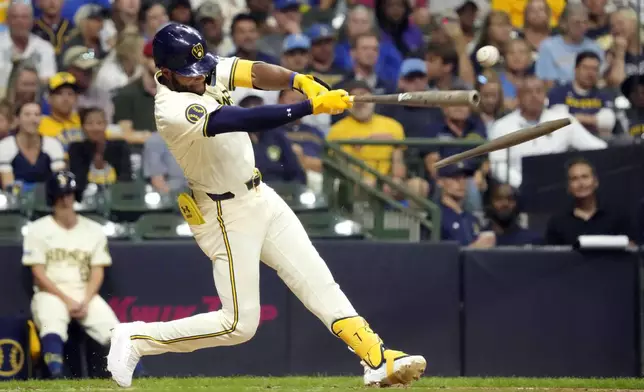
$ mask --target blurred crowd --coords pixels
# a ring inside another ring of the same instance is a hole
[[[515,130],[566,116],[573,122],[565,131],[463,164],[435,170],[434,162],[468,148],[457,146],[403,148],[399,145],[343,145],[343,150],[419,196],[437,201],[443,212],[441,238],[457,240],[464,245],[487,247],[504,244],[569,243],[576,233],[628,235],[633,242],[637,234],[617,212],[606,211],[595,197],[598,181],[593,166],[581,158],[566,167],[570,192],[575,201],[573,209],[554,216],[546,234],[532,232],[519,226],[516,193],[522,182],[521,157],[577,150],[596,150],[641,140],[644,133],[644,64],[638,6],[626,0],[273,0],[35,0],[0,0],[0,183],[4,191],[24,191],[47,178],[52,171],[68,166],[80,180],[82,190],[90,184],[107,185],[119,181],[145,180],[158,193],[174,192],[187,186],[182,173],[156,130],[153,107],[156,87],[151,41],[156,31],[170,21],[191,25],[203,33],[211,53],[276,64],[315,76],[354,95],[435,90],[478,90],[482,96],[478,111],[469,107],[423,108],[361,104],[339,116],[314,115],[267,133],[251,134],[258,166],[265,181],[301,182],[321,192],[323,140],[370,139],[396,142],[411,138],[482,141],[497,138]],[[270,92],[239,88],[230,93],[234,102],[241,106],[297,102],[305,97],[294,91]],[[500,50],[500,61],[487,69],[476,61],[477,50],[490,44]],[[402,203],[409,203],[400,193],[386,187],[384,192]],[[375,187],[376,177],[364,173],[363,182]],[[484,214],[486,224],[481,225],[477,213]]]

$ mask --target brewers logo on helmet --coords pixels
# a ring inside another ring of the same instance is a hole
[[[153,55],[156,67],[160,69],[167,69],[181,76],[194,76],[205,75],[213,71],[218,62],[217,57],[207,51],[207,45],[205,40],[201,34],[195,29],[186,25],[175,23],[169,23],[159,30],[154,37],[153,42]]]
[[[64,170],[62,171],[54,172],[50,178],[47,181],[45,185],[46,189],[46,201],[48,206],[53,206],[57,199],[68,194],[75,194],[77,190],[77,183],[75,175],[69,171]]]

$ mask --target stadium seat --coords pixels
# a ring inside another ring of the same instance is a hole
[[[350,221],[339,215],[330,212],[322,211],[312,211],[308,212],[301,212],[297,214],[300,221],[306,230],[310,238],[315,239],[361,239],[365,237],[365,233],[359,228],[352,225]]]
[[[22,209],[21,200],[13,195],[4,193],[5,192],[0,192],[0,215],[16,213],[20,213]]]
[[[0,241],[22,241],[23,237],[22,231],[24,226],[28,224],[29,220],[24,216],[18,213],[8,213],[3,215],[0,219]]]
[[[267,184],[277,192],[286,202],[292,210],[296,212],[303,211],[324,210],[328,209],[328,201],[321,195],[317,195],[304,185],[298,183],[286,182],[271,182]]]
[[[134,222],[144,214],[150,212],[169,212],[174,208],[174,204],[169,196],[163,196],[155,192],[147,192],[145,183],[137,181],[131,182],[121,182],[111,185],[108,191],[108,206],[110,219],[114,222]]]
[[[102,225],[104,232],[109,239],[110,240],[127,240],[131,239],[132,233],[131,235],[132,229],[130,224],[126,222],[120,223],[116,223],[112,222],[108,219],[101,215],[97,214],[87,213],[83,213],[83,216],[96,222]]]
[[[181,216],[173,213],[148,213],[140,217],[135,224],[134,229],[135,236],[143,240],[160,239],[166,240],[171,239],[184,239],[192,236],[191,231]]]

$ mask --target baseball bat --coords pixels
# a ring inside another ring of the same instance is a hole
[[[438,161],[435,165],[436,169],[474,157],[498,150],[508,148],[553,132],[570,124],[571,120],[566,118],[545,122],[532,127],[521,129],[461,153],[453,155]]]
[[[468,105],[473,107],[477,107],[480,101],[480,94],[476,90],[468,91],[453,90],[455,91],[432,91],[416,92],[381,95],[369,95],[349,96],[354,103],[367,103],[384,104],[399,105],[421,107],[434,107],[455,106]]]

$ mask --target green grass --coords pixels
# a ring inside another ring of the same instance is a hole
[[[304,392],[316,392],[328,390],[335,392],[369,390],[361,385],[361,378],[355,377],[256,377],[230,377],[226,378],[151,378],[135,380],[131,390],[136,391],[172,391],[205,392],[209,391],[226,392],[256,392],[260,391],[275,392],[287,391]],[[644,390],[644,379],[584,379],[572,378],[550,379],[510,378],[424,378],[405,389],[415,391],[435,391],[448,392],[452,389],[458,392],[473,391],[479,392],[492,391],[527,391],[532,392],[539,391],[574,390],[584,391],[595,390]],[[52,391],[94,391],[121,390],[110,380],[72,380],[68,381],[22,381],[0,382],[0,391],[22,391],[29,392]]]

